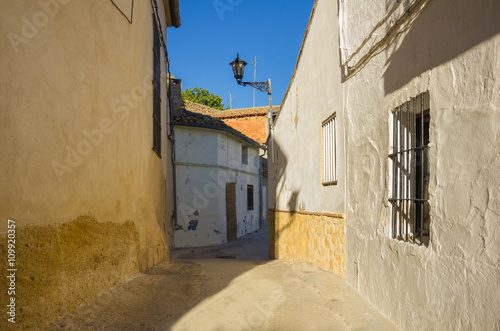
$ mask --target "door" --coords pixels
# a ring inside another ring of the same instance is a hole
[[[226,217],[227,237],[227,241],[231,241],[237,239],[237,228],[236,205],[236,183],[226,183]]]

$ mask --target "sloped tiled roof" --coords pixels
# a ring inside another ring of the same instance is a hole
[[[232,109],[220,111],[213,116],[220,118],[232,118],[252,116],[258,116],[267,115],[269,107],[265,106],[263,107],[244,108],[236,109]],[[277,105],[272,107],[273,113],[277,112],[281,106]]]
[[[203,114],[208,115],[219,118],[232,118],[253,116],[257,116],[266,115],[269,107],[268,106],[260,107],[246,108],[223,110],[219,110],[203,105],[199,104],[186,100],[185,103],[185,108],[190,111]],[[277,105],[272,108],[274,114],[278,112],[280,107],[281,106]]]
[[[183,109],[181,115],[174,117],[172,121],[174,125],[197,127],[212,129],[223,131],[230,133],[236,136],[250,144],[258,148],[266,150],[266,147],[260,144],[247,136],[224,123],[222,120],[209,115],[208,115]],[[213,108],[207,107],[211,109]]]
[[[203,105],[187,100],[185,100],[185,109],[192,112],[200,113],[206,115],[215,116],[216,113],[221,112],[220,110],[207,106]]]

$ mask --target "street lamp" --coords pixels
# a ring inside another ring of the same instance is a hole
[[[249,85],[260,91],[268,93],[269,97],[268,123],[266,126],[266,136],[270,135],[269,134],[272,122],[272,105],[271,84],[271,80],[269,79],[265,82],[244,82],[242,81],[244,74],[244,70],[247,63],[239,58],[239,53],[237,53],[237,58],[229,64],[232,66],[235,79],[236,79],[238,84],[244,86]]]

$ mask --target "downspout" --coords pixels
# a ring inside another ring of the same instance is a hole
[[[262,156],[259,156],[259,227],[260,229],[263,225],[263,217],[262,213],[263,207],[262,185]]]
[[[172,164],[173,184],[173,212],[172,221],[174,232],[178,229],[177,214],[177,198],[176,200],[177,194],[176,173],[175,149],[175,129],[173,125],[171,123],[171,134],[169,137],[169,139],[171,143],[171,160]]]
[[[168,87],[169,87],[167,92],[168,94],[169,107],[170,127],[170,135],[167,136],[171,144],[171,160],[172,164],[173,184],[173,207],[172,224],[174,233],[178,227],[177,216],[177,198],[176,200],[177,195],[176,174],[175,151],[175,128],[172,119],[172,98],[170,76],[168,78],[169,82]]]

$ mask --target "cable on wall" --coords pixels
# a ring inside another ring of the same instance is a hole
[[[118,6],[114,1],[115,0],[111,0],[111,1],[113,4],[118,10],[127,20],[130,23],[128,24],[132,24],[133,17],[134,1],[135,0],[132,0],[131,11],[130,16],[130,20],[129,18]]]
[[[162,48],[164,52],[166,66],[166,70],[167,78],[166,76],[167,86],[167,98],[170,103],[170,83],[169,81],[171,76],[170,71],[170,63],[169,61],[167,48],[166,41],[163,34],[163,29],[161,23],[160,17],[158,11],[159,11],[158,7],[157,0],[151,0],[152,9],[153,13],[153,20],[158,31],[160,35],[160,43]]]
[[[361,49],[372,36],[375,30],[373,30],[363,43],[343,64],[347,71],[345,79],[349,79],[357,73],[372,57],[380,52],[383,46],[390,37],[394,31],[402,26],[404,22],[415,18],[431,0],[415,0],[411,6],[404,12],[388,30],[382,38],[377,42],[354,64],[350,66],[349,63],[352,59]],[[388,15],[376,25],[380,27],[382,21],[387,21]]]

